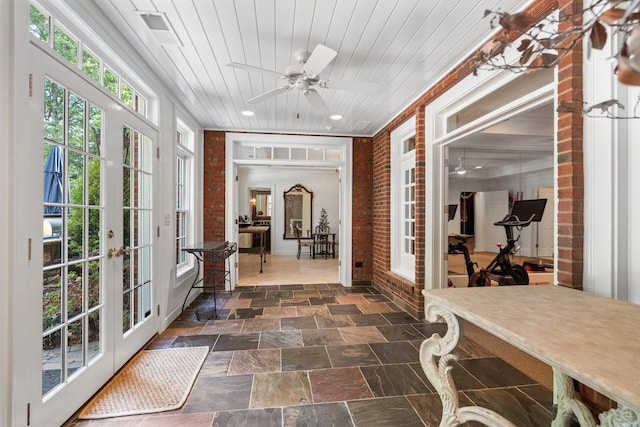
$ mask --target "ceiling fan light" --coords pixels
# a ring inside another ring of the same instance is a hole
[[[256,113],[250,110],[245,110],[240,113],[244,116],[249,117],[256,115],[254,114]]]
[[[340,120],[344,117],[342,115],[338,114],[334,114],[329,117],[332,120]]]
[[[462,175],[466,174],[467,171],[464,169],[458,169],[460,170],[456,170],[456,172],[458,175]]]

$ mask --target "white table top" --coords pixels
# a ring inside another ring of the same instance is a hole
[[[559,369],[564,373],[616,401],[640,410],[640,306],[559,286],[544,285],[540,286],[511,286],[424,290],[425,304],[432,302],[437,303],[461,318],[465,319],[550,365]]]

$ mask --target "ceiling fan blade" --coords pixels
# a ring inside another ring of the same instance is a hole
[[[319,75],[324,68],[337,56],[337,52],[323,45],[318,44],[315,48],[306,62],[303,67],[303,70],[312,75]]]
[[[231,62],[226,65],[233,68],[241,69],[249,71],[258,72],[264,74],[272,75],[279,78],[283,78],[283,74],[278,72],[257,67],[245,64],[239,63]]]
[[[372,94],[376,94],[379,90],[379,85],[375,83],[365,82],[352,81],[334,80],[329,80],[331,81],[326,81],[320,86],[325,88],[338,90],[357,91]]]
[[[261,102],[278,95],[279,94],[287,91],[291,88],[287,86],[283,86],[278,88],[272,89],[262,94],[252,98],[247,101],[249,103],[257,103]]]
[[[307,100],[314,109],[326,116],[329,114],[329,109],[328,107],[318,92],[313,89],[310,89],[306,91],[305,90],[304,95]]]

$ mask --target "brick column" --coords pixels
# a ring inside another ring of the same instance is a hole
[[[373,165],[373,143],[371,138],[353,138],[352,198],[352,279],[354,285],[363,284],[371,284],[373,271]]]
[[[219,131],[204,131],[203,187],[203,240],[221,240],[225,239],[225,132]],[[225,269],[223,263],[215,265],[216,271],[219,269]],[[205,276],[208,272],[210,267],[205,262],[204,271]],[[219,286],[219,276],[216,274],[216,281]],[[205,285],[212,285],[208,283]]]
[[[584,212],[583,131],[583,116],[579,113],[558,113],[558,179],[557,184],[559,201],[557,214],[558,230],[558,281],[560,285],[581,289],[583,285]],[[579,103],[583,102],[583,53],[582,44],[578,43],[573,51],[560,59],[558,66],[558,102],[571,101]],[[558,6],[568,14],[572,14],[582,10],[582,0],[560,0]],[[572,24],[562,23],[559,29],[560,31]],[[577,25],[581,25],[581,18],[578,18]]]
[[[385,271],[390,270],[390,192],[391,188],[390,181],[391,162],[390,155],[390,132],[386,131],[380,133],[373,138],[373,250],[373,271],[374,281],[380,280]]]
[[[217,240],[225,238],[225,132],[219,131],[204,131],[204,149],[203,172],[203,236],[204,240]]]

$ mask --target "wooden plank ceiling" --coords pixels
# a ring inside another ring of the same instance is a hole
[[[372,136],[490,35],[489,21],[483,18],[484,9],[515,11],[525,7],[529,0],[490,0],[468,1],[430,0],[106,0],[94,2],[128,39],[139,54],[175,92],[182,95],[181,101],[205,128],[241,131],[352,135]],[[296,64],[296,52],[313,50],[319,43],[337,52],[336,56],[318,75],[329,83],[336,80],[372,82],[379,86],[375,93],[339,90],[314,86],[328,107],[328,113],[344,115],[343,120],[333,121],[310,105],[300,89],[291,89],[260,103],[250,104],[247,100],[288,83],[275,75],[260,73],[229,67],[228,63],[235,62],[283,73],[289,65]],[[165,16],[180,43],[161,43],[141,17],[141,11],[157,12]],[[255,111],[255,116],[245,117],[240,113],[244,110]]]

